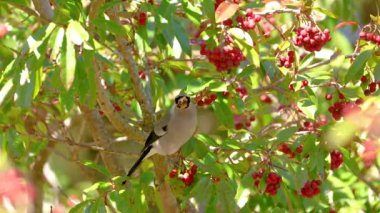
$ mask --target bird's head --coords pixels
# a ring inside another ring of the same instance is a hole
[[[185,109],[189,107],[190,105],[190,97],[186,95],[181,94],[179,95],[175,98],[175,103],[177,108],[180,109]]]

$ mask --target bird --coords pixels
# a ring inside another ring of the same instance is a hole
[[[191,100],[189,96],[184,94],[178,94],[174,100],[175,102],[166,115],[160,120],[154,124],[154,127],[147,138],[144,146],[141,152],[140,156],[130,169],[127,174],[127,176],[131,176],[145,158],[147,158],[155,154],[166,155],[170,155],[176,152],[192,137],[195,132],[197,125],[197,109],[195,104]]]

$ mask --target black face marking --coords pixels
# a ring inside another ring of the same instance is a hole
[[[182,95],[177,95],[179,96],[175,97],[175,104],[178,104],[178,101],[184,96]]]
[[[167,125],[163,127],[162,126],[162,131],[163,129],[166,133],[167,129]]]
[[[175,98],[175,103],[177,107],[177,108],[181,109],[185,109],[189,107],[190,103],[190,97],[185,95],[180,95]]]

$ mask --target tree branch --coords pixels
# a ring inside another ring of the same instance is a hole
[[[49,0],[32,0],[35,8],[38,12],[40,15],[40,17],[48,21],[52,21],[53,19],[54,13],[50,5],[50,4]]]
[[[145,140],[145,134],[141,131],[136,131],[136,127],[132,127],[132,126],[128,124],[128,119],[122,117],[120,113],[116,113],[112,104],[108,96],[107,92],[102,84],[101,71],[101,64],[94,58],[94,70],[96,74],[97,101],[101,109],[105,114],[115,128],[121,132],[127,135],[129,139],[134,140],[141,143]],[[104,4],[104,0],[96,0],[91,3],[89,15],[90,24],[90,28],[93,32],[95,27],[91,24],[91,20],[96,19],[98,11],[103,4]]]
[[[91,110],[85,106],[81,105],[80,108],[82,111],[94,139],[98,146],[106,148],[110,148],[109,147],[112,141],[111,140],[112,137],[109,134],[105,126],[103,121],[95,110]],[[124,170],[118,166],[116,156],[113,154],[104,152],[100,152],[100,155],[108,171],[114,176],[119,176],[124,175]]]
[[[34,200],[34,211],[37,212],[43,212],[43,207],[44,193],[43,191],[45,180],[43,172],[43,168],[48,159],[50,153],[50,149],[54,147],[54,144],[50,143],[48,143],[46,148],[41,151],[38,156],[31,169],[31,178],[34,184],[36,191],[36,196]]]
[[[119,47],[118,48],[122,55],[125,63],[127,67],[132,84],[132,88],[134,89],[136,98],[139,103],[144,116],[144,130],[151,130],[153,125],[154,119],[152,105],[151,100],[150,93],[146,94],[142,85],[140,77],[139,77],[137,65],[133,59],[134,58],[132,54],[133,50],[129,44],[129,42],[123,37],[115,34],[116,41]],[[115,6],[107,13],[112,21],[121,24],[118,16],[119,11],[117,6]]]

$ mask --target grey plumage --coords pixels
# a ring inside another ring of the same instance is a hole
[[[128,176],[132,175],[142,161],[142,160],[151,156],[157,153],[161,155],[170,155],[178,151],[181,147],[184,144],[191,138],[194,133],[196,129],[197,121],[197,110],[195,105],[191,102],[189,97],[185,95],[178,95],[175,100],[175,104],[171,108],[167,115],[165,116],[154,125],[154,128],[148,137],[142,150],[141,154],[139,158],[131,168],[128,173]]]

